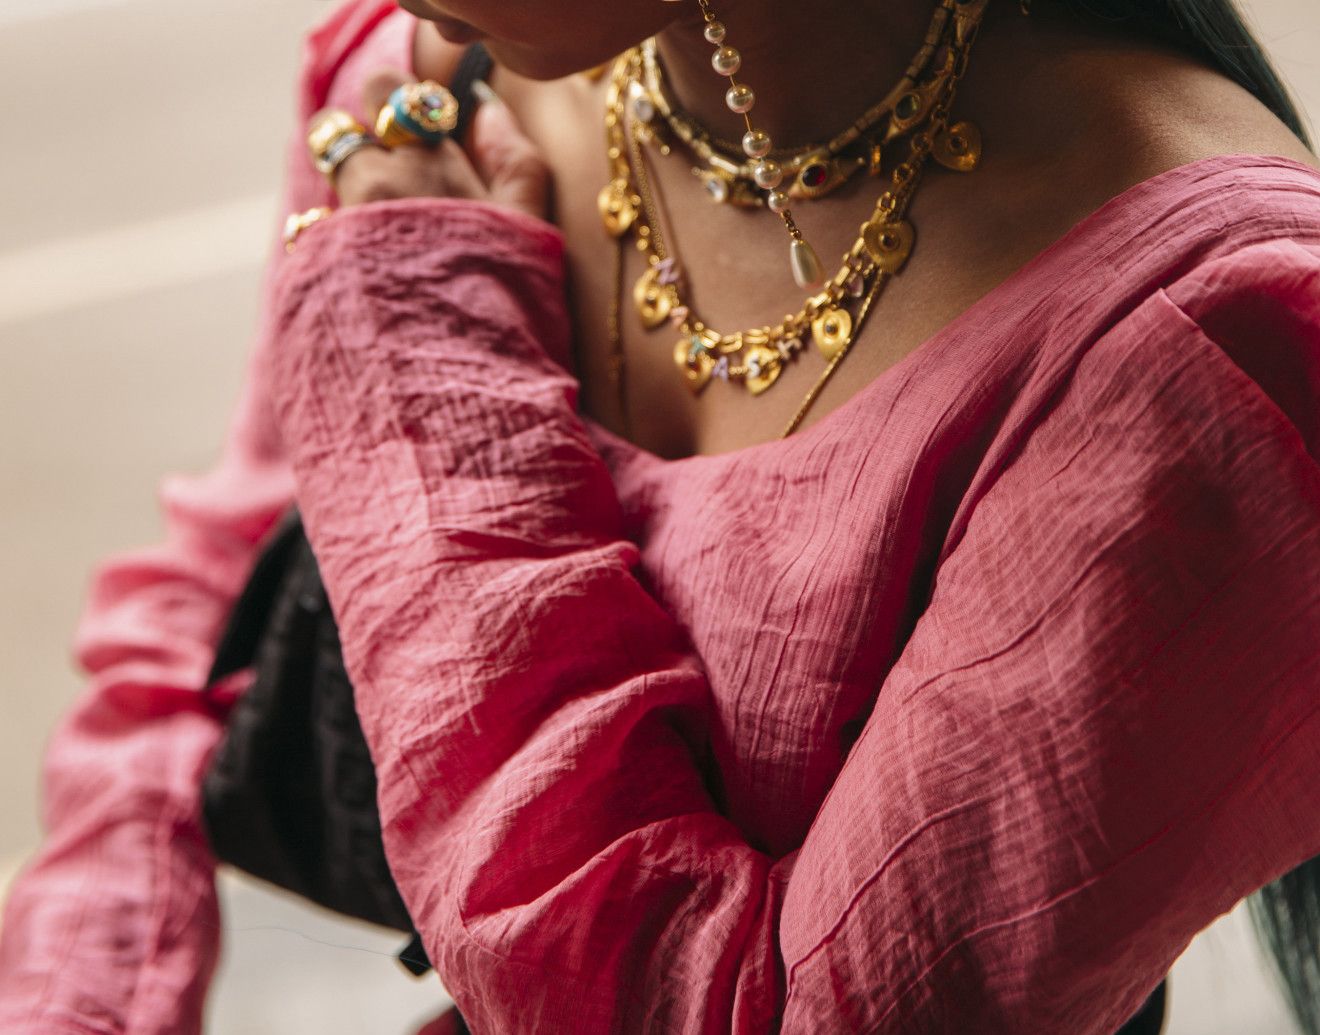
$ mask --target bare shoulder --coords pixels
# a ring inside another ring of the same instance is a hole
[[[1115,115],[1111,130],[1126,143],[1113,149],[1112,183],[1105,185],[1117,191],[1177,167],[1206,158],[1230,154],[1254,154],[1285,157],[1320,169],[1320,159],[1260,100],[1226,74],[1195,59],[1174,52],[1139,50],[1116,62],[1100,80]]]

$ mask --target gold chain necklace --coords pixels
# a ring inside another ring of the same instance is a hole
[[[919,113],[930,106],[923,103],[921,82],[926,78],[950,14],[950,4],[937,5],[921,46],[894,87],[847,128],[826,143],[772,153],[766,156],[780,161],[787,185],[782,188],[792,200],[815,199],[828,195],[865,167],[874,175],[880,175],[884,145],[911,128]],[[740,146],[715,137],[668,98],[654,37],[642,43],[642,81],[630,84],[629,106],[643,139],[664,132],[684,145],[702,163],[692,171],[701,180],[714,201],[748,207],[764,207],[765,197],[755,181],[756,160],[747,160]],[[939,87],[938,79],[923,87],[928,93]],[[888,116],[890,122],[882,131],[872,133]],[[860,149],[862,154],[847,154]]]
[[[643,59],[638,47],[619,58],[611,75],[605,121],[612,180],[600,193],[599,208],[605,227],[619,242],[609,330],[612,356],[610,373],[627,423],[625,368],[620,314],[624,284],[624,258],[629,232],[647,259],[647,269],[632,291],[644,328],[654,330],[669,320],[682,331],[673,356],[691,390],[700,393],[713,378],[741,383],[755,396],[774,384],[787,361],[802,351],[808,334],[829,362],[782,434],[786,436],[796,428],[854,342],[886,280],[903,268],[915,238],[912,226],[904,217],[928,156],[956,171],[974,170],[980,158],[979,131],[966,121],[948,127],[949,110],[988,0],[942,0],[941,30],[936,43],[946,45],[946,61],[920,93],[921,107],[899,125],[910,134],[909,155],[891,173],[891,186],[885,190],[835,276],[796,313],[777,325],[723,335],[703,323],[682,300],[682,275],[674,256],[666,249],[659,217],[636,136],[629,131],[625,100],[629,84],[638,81]]]

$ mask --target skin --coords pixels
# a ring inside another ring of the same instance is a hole
[[[1025,19],[1011,0],[991,0],[952,111],[980,126],[986,144],[981,166],[966,175],[929,164],[908,213],[918,238],[907,267],[885,287],[868,324],[800,426],[822,420],[1104,203],[1141,180],[1200,158],[1238,152],[1280,155],[1320,168],[1320,162],[1255,98],[1213,68],[1168,46],[1132,38],[1106,25],[1077,22],[1045,0]],[[614,245],[600,227],[595,198],[607,175],[602,117],[606,84],[575,73],[598,65],[654,33],[676,98],[721,136],[737,138],[738,122],[723,106],[724,81],[712,72],[695,0],[619,0],[603,6],[571,0],[400,0],[421,19],[414,60],[418,76],[448,81],[468,40],[483,38],[498,63],[490,82],[506,104],[482,107],[467,145],[360,152],[343,165],[337,186],[344,205],[414,195],[483,198],[553,218],[566,234],[583,411],[618,434],[627,433],[610,380],[606,322],[613,286]],[[842,129],[894,83],[918,46],[932,9],[929,0],[824,0],[795,6],[772,0],[718,0],[714,6],[744,60],[741,78],[758,92],[753,119],[784,147],[820,140]],[[699,310],[708,323],[727,330],[774,322],[804,299],[788,272],[786,231],[770,214],[711,204],[680,157],[651,162],[652,174]],[[800,356],[762,397],[714,383],[699,397],[689,393],[671,362],[674,330],[642,331],[626,299],[622,316],[632,442],[665,458],[730,451],[776,439],[825,366],[817,354]],[[863,175],[829,198],[796,206],[794,214],[831,274],[883,187]],[[368,84],[367,111],[377,108],[400,78],[385,72]],[[629,248],[627,286],[643,271],[642,258]]]

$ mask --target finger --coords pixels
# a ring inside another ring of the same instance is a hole
[[[413,80],[397,70],[384,69],[374,73],[367,78],[362,87],[362,102],[366,120],[373,129],[378,115],[389,99],[390,95],[399,87]]]
[[[327,108],[314,113],[307,125],[306,136],[311,158],[336,190],[342,170],[350,163],[357,162],[360,152],[378,150],[369,128],[363,124],[348,110],[337,108]]]
[[[403,147],[392,150],[376,149],[363,150],[342,164],[335,186],[342,203],[348,205],[411,197],[441,197],[483,200],[488,198],[488,192],[464,151],[453,140],[447,139],[434,147]]]
[[[473,164],[477,173],[486,184],[492,201],[517,208],[537,217],[544,217],[548,208],[549,171],[537,148],[525,134],[510,110],[483,82],[475,91],[483,100],[473,119],[470,143]]]
[[[436,193],[446,196],[477,200],[487,199],[488,193],[486,186],[466,151],[453,138],[446,138],[435,147],[433,154],[427,156],[432,168],[432,174],[438,177]]]

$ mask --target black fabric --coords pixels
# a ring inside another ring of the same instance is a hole
[[[472,85],[477,79],[484,80],[488,77],[493,66],[493,60],[482,43],[474,43],[465,50],[451,83],[450,90],[459,101],[459,111],[452,137],[460,142],[464,142],[472,119],[479,105],[472,92]]]
[[[384,857],[376,794],[375,771],[356,712],[352,685],[344,668],[337,627],[297,511],[291,513],[267,544],[235,608],[218,649],[207,686],[238,670],[253,667],[254,680],[230,711],[225,733],[204,775],[202,801],[204,823],[215,857],[337,912],[414,934],[415,930]],[[404,950],[413,973],[424,973],[430,964],[419,942]]]
[[[1115,1035],[1159,1035],[1163,1028],[1166,1014],[1167,982],[1167,978],[1156,987],[1143,1006]]]

